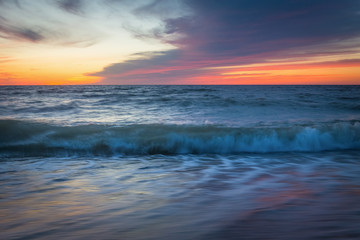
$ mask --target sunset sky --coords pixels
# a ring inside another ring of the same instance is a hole
[[[360,84],[360,0],[181,0],[0,0],[0,85],[77,84]]]

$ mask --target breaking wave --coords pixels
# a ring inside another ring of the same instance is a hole
[[[342,121],[326,123],[296,125],[285,127],[229,127],[204,125],[200,126],[186,125],[169,125],[155,124],[116,126],[112,125],[96,125],[62,126],[53,125],[48,123],[13,120],[0,120],[0,156],[58,156],[81,155],[135,155],[162,154],[228,154],[282,152],[313,152],[333,150],[360,150],[360,121]]]

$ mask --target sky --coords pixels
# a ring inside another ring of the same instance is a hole
[[[115,84],[221,84],[360,84],[360,0],[176,0],[0,0],[0,85]]]

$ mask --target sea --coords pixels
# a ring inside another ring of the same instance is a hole
[[[360,239],[360,86],[86,86],[0,86],[0,239],[41,239],[202,240],[263,239],[306,240],[319,239]]]

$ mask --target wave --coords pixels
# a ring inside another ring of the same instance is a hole
[[[60,126],[47,123],[12,120],[0,120],[0,156],[45,156],[91,155],[164,154],[229,154],[252,153],[287,152],[313,152],[333,150],[360,150],[360,121],[343,121],[302,125],[296,125],[284,127],[230,127],[206,125],[201,126],[185,125],[168,125],[156,124],[119,126],[105,125]]]

